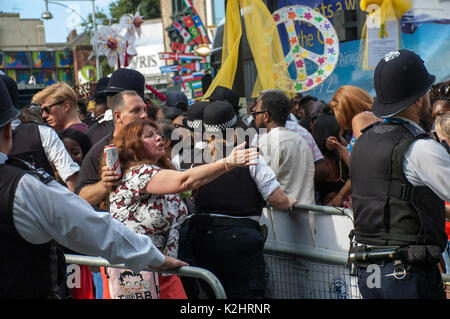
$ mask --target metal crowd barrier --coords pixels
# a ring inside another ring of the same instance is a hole
[[[313,260],[322,263],[341,266],[347,268],[347,257],[330,252],[324,253],[323,251],[311,249],[304,250],[300,249],[293,249],[276,247],[267,244],[264,248],[264,253],[269,255],[272,254],[278,254],[282,256],[291,256],[296,259],[303,260]],[[296,204],[294,207],[294,213],[317,213],[317,212],[331,215],[346,216],[353,222],[353,211],[347,208],[327,206]],[[449,285],[450,287],[450,274],[445,273],[441,273],[442,279],[444,286]],[[345,276],[347,276],[347,272],[345,270]]]
[[[306,211],[320,212],[325,213],[332,215],[340,215],[349,217],[352,221],[353,223],[353,214],[352,209],[327,206],[315,205],[311,205],[295,204],[294,208]],[[450,281],[450,274],[445,273],[441,273],[441,274],[443,281]],[[347,261],[345,261],[345,264],[347,264]]]
[[[276,238],[274,232],[273,239],[265,241],[264,250],[264,255],[266,263],[266,269],[268,277],[266,295],[271,298],[278,299],[350,299],[361,298],[357,284],[357,278],[350,275],[347,263],[347,253],[343,251],[337,251],[323,247],[311,246],[305,242],[305,246],[299,243],[289,242],[288,237]],[[293,215],[306,213],[343,216],[349,218],[349,223],[353,224],[353,210],[328,206],[296,204],[293,211]],[[272,215],[276,212],[268,208],[266,222],[277,228],[277,232],[281,230],[275,215],[284,219],[285,213],[278,214]],[[295,228],[290,228],[289,232],[295,237]],[[304,227],[298,231],[306,231]],[[292,221],[297,223],[302,219]]]
[[[222,285],[216,276],[208,270],[196,267],[188,266],[183,266],[179,268],[171,270],[156,270],[149,267],[142,270],[170,274],[174,274],[182,276],[198,278],[206,281],[214,292],[216,299],[227,299],[224,289]],[[99,257],[77,255],[69,254],[65,254],[66,264],[74,264],[91,266],[115,268],[126,269],[124,264],[111,265],[106,259]]]
[[[336,215],[347,216],[353,223],[353,213],[351,209],[338,207],[328,206],[317,205],[295,204],[293,209],[297,209],[305,211],[321,212],[326,213],[332,215]]]
[[[277,247],[274,247],[270,245],[266,245],[264,250],[280,253],[290,254],[299,257],[303,257],[316,260],[334,264],[345,265],[347,264],[347,256],[343,256],[338,254],[332,254],[331,251],[324,254],[323,251],[315,250],[301,250]],[[349,218],[353,222],[353,213],[351,209],[328,206],[315,205],[299,204],[295,204],[293,208],[294,208],[294,213],[304,213],[313,212],[311,213],[319,212],[331,215],[345,216]]]
[[[312,260],[318,262],[315,266],[321,273],[331,272],[335,272],[337,268],[331,268],[337,265],[341,269],[337,269],[341,276],[348,277],[347,257],[340,254],[334,254],[331,251],[326,253],[322,251],[313,249],[305,250],[276,247],[265,245],[264,250],[266,257],[266,263],[278,264],[277,258],[293,258],[295,266],[291,261],[286,261],[293,266],[292,270],[294,274],[299,274],[299,270],[294,267],[304,267],[296,262],[305,262],[305,260]],[[208,270],[196,267],[184,266],[174,270],[167,270],[161,271],[153,269],[149,267],[144,270],[197,278],[204,280],[210,285],[217,299],[226,299],[226,294],[222,285],[215,275]],[[296,204],[294,208],[295,213],[315,212],[348,217],[353,222],[353,213],[351,209],[327,206]],[[106,260],[100,257],[65,254],[66,264],[75,264],[93,266],[111,267],[125,269],[125,265],[121,264],[117,265],[112,265]],[[440,273],[445,286],[450,280],[450,274]],[[348,296],[355,297],[355,293],[356,287],[350,287]],[[336,288],[341,289],[338,282]],[[287,275],[285,270],[282,278]],[[286,298],[290,298],[288,291]],[[342,293],[337,296],[342,298]],[[323,298],[321,294],[317,298]],[[296,284],[292,281],[291,286]],[[276,270],[282,273],[283,270]],[[319,263],[327,264],[323,265]]]

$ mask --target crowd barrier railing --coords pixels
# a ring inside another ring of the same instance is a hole
[[[347,268],[347,257],[340,254],[335,254],[331,251],[325,253],[321,250],[307,249],[308,250],[284,248],[265,244],[264,253],[277,253],[300,259],[311,260],[332,265],[338,265]],[[214,292],[216,299],[227,299],[226,294],[222,285],[216,276],[208,270],[196,267],[188,266],[184,266],[177,269],[160,271],[149,267],[144,270],[196,278],[206,281]],[[353,222],[353,214],[352,209],[327,206],[296,204],[293,213],[320,213],[329,215],[346,216]],[[121,264],[115,265],[110,264],[106,259],[100,257],[66,254],[65,256],[67,264],[73,264],[103,267],[109,267],[125,269],[125,265]],[[441,273],[442,279],[446,287],[450,281],[450,274],[445,273]],[[344,274],[347,275],[347,270]]]
[[[167,270],[156,270],[149,267],[142,270],[169,274],[173,274],[182,276],[191,277],[197,278],[206,281],[213,291],[216,299],[227,299],[226,294],[224,289],[222,285],[216,276],[208,270],[201,268],[189,266],[183,266],[177,269]],[[106,259],[99,257],[69,254],[65,254],[66,264],[72,264],[102,267],[118,268],[123,269],[128,268],[123,264],[117,264],[113,265],[109,263]]]
[[[268,253],[280,253],[286,255],[290,255],[296,258],[303,259],[314,260],[314,261],[343,266],[348,267],[348,258],[342,254],[337,254],[331,251],[325,253],[321,250],[307,249],[293,249],[271,245],[269,244],[264,247],[264,251]],[[349,218],[353,225],[353,211],[347,208],[317,205],[295,204],[294,207],[293,213],[309,213],[315,214],[319,213],[323,214],[332,215],[345,216]],[[445,273],[441,273],[442,280],[445,286],[450,285],[450,274]],[[349,234],[342,234],[346,236]]]

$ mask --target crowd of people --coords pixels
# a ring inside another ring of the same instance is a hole
[[[87,101],[78,98],[73,89],[64,82],[51,85],[35,94],[27,107],[18,110],[18,90],[14,80],[3,74],[0,83],[0,148],[1,171],[12,178],[0,182],[2,201],[0,237],[13,248],[1,248],[11,262],[1,264],[1,270],[22,278],[39,273],[39,278],[18,288],[13,280],[0,288],[0,297],[18,297],[194,299],[212,297],[210,289],[202,281],[144,270],[145,266],[160,270],[192,265],[207,269],[215,274],[223,285],[228,298],[266,298],[266,271],[263,250],[266,234],[259,222],[263,208],[268,205],[287,213],[292,212],[295,204],[326,205],[353,209],[355,217],[355,237],[360,247],[404,246],[414,244],[439,246],[439,254],[446,253],[445,217],[449,217],[450,186],[450,82],[437,83],[411,51],[401,50],[395,58],[382,60],[376,70],[374,97],[359,87],[346,85],[339,88],[330,101],[321,101],[312,95],[298,94],[290,99],[286,93],[276,88],[264,90],[243,109],[239,104],[239,96],[230,89],[218,86],[208,99],[190,104],[184,92],[169,91],[163,103],[152,102],[144,93],[145,80],[142,74],[132,69],[117,69],[111,76],[99,79],[91,99],[96,107],[86,110]],[[67,289],[62,253],[74,253],[101,256],[114,263],[124,262],[128,269],[82,267],[83,288]],[[104,147],[113,143],[118,150],[121,173],[105,164]],[[52,256],[38,261],[36,271],[16,266],[26,253],[37,260],[42,253]],[[363,297],[381,297],[363,285],[364,265],[358,263],[360,286]],[[415,65],[408,78],[398,78],[398,64]],[[394,193],[398,184],[401,190],[408,189],[408,199]],[[442,297],[442,282],[440,288],[433,288],[429,296]],[[422,282],[420,288],[428,293],[430,289]],[[398,218],[391,212],[402,211]],[[425,268],[430,274],[437,269]],[[54,259],[59,267],[50,265]],[[385,266],[386,272],[396,270]],[[417,293],[409,297],[424,297]]]

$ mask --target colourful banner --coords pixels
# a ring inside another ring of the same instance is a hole
[[[191,52],[192,48],[192,46],[176,42],[172,42],[171,47],[171,48],[173,51],[177,51],[185,53],[187,53]]]
[[[200,81],[191,81],[190,83],[189,81],[189,86],[192,91],[193,91],[194,95],[194,97],[199,97],[203,95],[202,86],[202,82]]]
[[[190,72],[195,71],[193,72],[198,72],[209,68],[209,64],[207,63],[198,62],[194,62],[192,63],[186,64],[182,64],[181,67],[182,67],[182,71],[186,71]]]
[[[186,6],[192,13],[191,15],[194,23],[200,33],[202,39],[202,43],[209,44],[210,42],[208,37],[207,32],[195,8],[192,4],[190,0],[183,0]]]
[[[45,70],[33,70],[32,73],[35,78],[37,84],[41,84],[50,85],[56,82],[56,74],[55,70],[47,70],[43,69]]]
[[[404,14],[399,20],[399,48],[412,50],[421,56],[430,73],[436,75],[436,82],[442,82],[450,79],[450,70],[448,66],[448,52],[450,52],[450,3],[437,0],[415,0],[412,9]],[[335,68],[331,75],[319,85],[314,88],[303,93],[311,95],[328,103],[338,88],[347,84],[358,86],[375,96],[373,85],[373,70],[363,70],[360,62],[360,38],[339,43],[339,57]],[[301,5],[308,6],[319,12],[333,24],[335,16],[349,10],[359,10],[360,1],[354,0],[278,0],[278,6],[275,10],[294,5]],[[314,26],[303,23],[299,23],[294,25],[298,43],[302,47],[318,54],[322,53],[325,47],[324,40]],[[283,26],[279,25],[279,33],[285,55],[289,54],[290,48],[289,35],[286,29],[289,25]],[[305,67],[308,74],[316,72],[317,68],[312,62],[305,58]]]
[[[183,27],[179,21],[175,20],[174,21],[173,26],[180,34],[183,38],[186,43],[191,43],[192,39],[191,40],[191,36],[187,30]]]
[[[162,74],[163,73],[167,73],[178,72],[182,70],[182,69],[181,65],[171,65],[167,66],[163,66],[159,67]]]
[[[198,15],[197,14],[192,17],[192,18],[196,27],[197,27],[201,35],[202,41],[202,43],[206,44],[210,44],[210,42],[205,28]]]
[[[39,51],[41,52],[32,52],[32,59],[33,67],[36,68],[53,68],[55,67],[55,63],[54,52],[45,52]]]
[[[192,73],[189,73],[173,77],[172,78],[175,84],[182,83],[184,83],[192,81],[197,81],[201,80],[204,74],[203,72],[196,72]]]
[[[57,67],[68,68],[72,66],[73,64],[73,58],[72,51],[57,51],[56,54],[56,63]],[[66,76],[61,76],[64,78],[66,78]]]
[[[158,53],[160,59],[165,60],[187,61],[196,60],[201,60],[204,58],[193,54],[185,53],[184,54],[175,52],[176,53],[170,52],[160,52],[162,53]]]
[[[30,52],[5,52],[4,55],[4,61],[5,59],[4,66],[6,68],[30,68],[31,66],[31,61]]]
[[[201,44],[202,42],[201,36],[190,15],[183,17],[183,20],[191,35],[193,39],[193,43],[194,42],[197,44]]]

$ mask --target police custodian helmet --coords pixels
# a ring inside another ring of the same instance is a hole
[[[374,74],[374,85],[376,93],[372,109],[374,114],[378,117],[385,118],[390,117],[404,110],[414,103],[419,98],[427,93],[435,81],[435,76],[428,73],[423,60],[416,54],[410,50],[402,49],[403,50],[389,52],[377,65]]]

